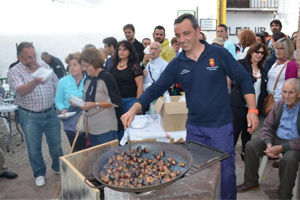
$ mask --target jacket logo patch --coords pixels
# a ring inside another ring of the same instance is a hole
[[[209,61],[210,66],[212,67],[216,64],[215,63],[213,58],[210,58]]]
[[[220,67],[216,66],[215,67],[215,63],[214,58],[210,58],[209,61],[209,63],[210,67],[206,67],[207,70],[212,71],[216,70]]]

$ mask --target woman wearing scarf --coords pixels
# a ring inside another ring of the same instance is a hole
[[[83,97],[85,104],[84,106],[78,106],[85,112],[87,123],[88,136],[90,141],[91,146],[93,146],[101,144],[117,139],[118,128],[122,127],[120,120],[120,116],[124,113],[123,109],[121,97],[117,87],[116,81],[113,77],[107,70],[103,68],[104,60],[104,56],[95,48],[88,48],[82,52],[80,58],[81,66],[86,70],[87,76],[83,91],[84,92]]]
[[[71,112],[77,112],[74,116],[62,118],[63,126],[65,132],[68,138],[70,145],[72,146],[76,133],[76,127],[78,119],[81,115],[82,111],[80,108],[70,105],[69,98],[70,100],[71,95],[81,98],[83,97],[83,88],[85,77],[82,69],[79,62],[80,54],[79,52],[69,54],[64,61],[68,64],[69,68],[70,75],[64,77],[60,79],[57,88],[55,98],[55,104],[56,108],[60,111],[62,115],[66,115],[66,113]],[[73,151],[74,152],[87,148],[86,143],[86,135],[82,131],[79,135],[75,144]]]
[[[290,78],[298,78],[298,67],[294,58],[294,45],[292,41],[288,38],[285,37],[280,39],[275,43],[274,47],[276,56],[277,56],[277,60],[276,61],[271,68],[268,73],[268,77],[269,79],[267,85],[267,89],[269,93],[274,93],[274,96],[275,102],[281,99],[282,97],[281,92],[284,81]],[[280,73],[280,75],[277,86],[276,86],[275,90],[273,90],[278,76],[279,76]]]

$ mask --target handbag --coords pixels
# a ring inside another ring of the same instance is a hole
[[[266,98],[264,100],[262,111],[263,114],[267,116],[271,111],[273,108],[275,103],[274,96],[274,92],[278,83],[280,77],[282,73],[282,72],[286,66],[288,62],[287,61],[281,70],[277,78],[273,88],[273,93],[268,94]],[[275,68],[277,65],[276,63],[276,65]]]
[[[80,132],[84,132],[87,133],[89,132],[88,127],[88,117],[92,116],[96,114],[97,114],[103,110],[100,110],[90,115],[86,115],[86,113],[84,110],[78,120],[76,127],[76,130]]]
[[[274,97],[273,93],[269,94],[268,94],[266,98],[265,97],[264,102],[262,112],[264,115],[268,115],[271,111],[272,110],[275,103]]]
[[[87,134],[88,130],[87,129],[88,127],[86,123],[87,123],[87,118],[86,120],[87,116],[85,115],[85,111],[83,111],[81,115],[78,119],[78,121],[76,126],[76,130],[80,132],[86,132]]]

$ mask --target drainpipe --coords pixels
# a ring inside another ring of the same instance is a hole
[[[217,25],[222,24],[226,24],[226,12],[227,4],[227,0],[217,0]]]
[[[220,8],[221,14],[220,12],[221,16],[220,14],[221,18],[220,22],[223,24],[226,24],[226,13],[227,15],[226,11],[227,5],[227,0],[221,0],[221,4]]]

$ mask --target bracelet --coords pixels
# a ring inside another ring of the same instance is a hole
[[[252,112],[257,114],[258,115],[259,114],[258,109],[250,109],[249,108],[248,113]]]
[[[95,108],[99,109],[99,104],[100,103],[96,102],[97,107]]]

